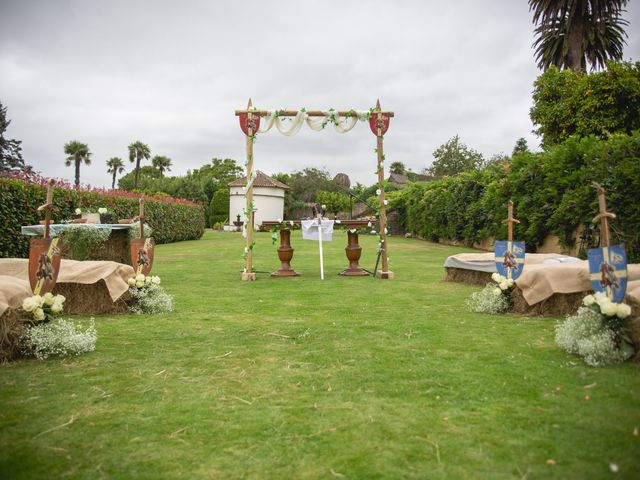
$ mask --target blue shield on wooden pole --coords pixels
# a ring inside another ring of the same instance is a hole
[[[524,268],[525,252],[525,242],[505,241],[496,241],[494,249],[496,266],[498,273],[508,278],[515,280],[520,276]]]
[[[613,302],[618,303],[622,302],[626,291],[627,281],[627,260],[624,245],[613,245],[613,246],[590,249],[588,252],[588,260],[592,286],[594,291],[599,292],[604,292]]]

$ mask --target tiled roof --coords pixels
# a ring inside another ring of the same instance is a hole
[[[253,185],[255,187],[266,187],[287,189],[290,187],[285,184],[265,174],[261,171],[257,170],[255,179]],[[229,187],[242,187],[246,185],[246,175],[233,181],[228,184]]]

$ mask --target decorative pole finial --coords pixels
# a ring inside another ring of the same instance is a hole
[[[252,106],[252,101],[250,97],[248,101],[248,105],[247,109],[251,108]]]
[[[376,110],[380,111],[381,110],[380,101],[381,100],[377,99],[376,104]]]

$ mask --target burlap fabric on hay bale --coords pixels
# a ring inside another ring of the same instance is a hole
[[[129,312],[127,301],[131,298],[127,292],[114,302],[111,298],[104,279],[92,284],[66,283],[59,283],[56,285],[53,293],[65,295],[64,313],[70,314],[94,315],[99,314],[119,314]]]

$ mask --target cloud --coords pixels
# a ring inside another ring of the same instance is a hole
[[[29,0],[2,4],[3,28],[0,33],[0,91],[10,119],[9,136],[22,140],[26,161],[45,174],[72,178],[73,170],[63,168],[63,143],[76,139],[88,143],[93,153],[93,165],[83,168],[82,181],[102,186],[110,183],[104,162],[114,155],[127,159],[127,145],[137,139],[149,144],[153,153],[172,157],[175,175],[206,163],[213,157],[231,157],[244,164],[244,139],[233,111],[244,107],[250,96],[258,108],[368,109],[379,97],[384,107],[397,113],[385,138],[385,151],[388,161],[401,161],[417,172],[430,164],[433,150],[456,134],[469,146],[489,157],[498,152],[510,153],[517,138],[525,136],[532,147],[539,144],[528,116],[533,82],[538,74],[532,52],[533,29],[526,2],[489,1],[483,2],[389,1],[347,2],[334,0],[314,1],[177,2],[79,1],[40,2]],[[317,133],[305,128],[295,137],[282,137],[275,129],[259,137],[255,147],[256,167],[267,172],[288,172],[310,166],[327,167],[332,174],[343,172],[366,185],[375,182],[375,138],[363,123],[344,136],[331,129]],[[635,28],[639,10],[629,5],[629,37],[625,57],[637,58],[640,40]]]

